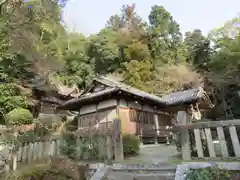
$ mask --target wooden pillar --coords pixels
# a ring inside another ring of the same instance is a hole
[[[119,119],[115,119],[114,123],[116,128],[116,135],[114,141],[115,145],[114,143],[115,147],[115,160],[118,161],[122,161],[124,159],[123,148],[123,143],[121,131],[121,120]]]
[[[13,152],[12,159],[12,169],[13,171],[17,170],[17,153],[15,152]]]
[[[106,164],[110,165],[112,164],[113,154],[113,147],[112,138],[112,134],[110,130],[109,132],[108,116],[106,116],[106,132],[107,130],[106,139],[106,157],[107,155],[106,160]]]
[[[61,139],[57,139],[56,144],[56,154],[59,155],[60,155],[61,152],[60,147],[61,149],[60,143],[62,142]],[[42,145],[41,144],[41,146],[42,146]]]
[[[112,139],[111,134],[108,133],[106,136],[106,152],[107,158],[106,156],[107,160],[106,158],[106,164],[111,165],[112,163],[113,154],[112,153],[113,149],[111,148],[113,147],[112,144]]]
[[[79,160],[81,159],[81,140],[79,135],[76,135],[76,159]]]
[[[29,165],[32,161],[33,149],[33,143],[29,143],[28,146],[28,159],[27,157],[28,160]]]
[[[33,154],[32,159],[34,162],[36,159],[36,148],[37,150],[36,144],[38,143],[33,142],[32,150],[33,148],[32,152],[33,150]]]
[[[5,177],[8,177],[10,173],[10,166],[8,162],[6,162],[4,166],[4,169]]]
[[[189,133],[187,129],[180,129],[180,139],[182,155],[182,159],[185,160],[191,160],[191,155],[190,142]],[[182,125],[188,124],[190,119],[190,118],[186,111],[179,111],[177,115],[177,122]]]
[[[26,163],[27,159],[27,144],[25,143],[24,142],[23,147],[22,158],[22,162],[25,163]]]
[[[81,159],[82,154],[81,149],[82,151],[81,146],[81,139],[78,133],[77,133],[75,137],[76,137],[76,159],[79,160]],[[77,132],[79,132],[80,127],[81,129],[82,124],[80,116],[80,112],[79,110],[79,114],[77,118],[78,123],[78,127]]]
[[[170,114],[171,122],[171,126],[177,125],[177,114]],[[173,139],[176,144],[177,137],[177,133],[176,132],[172,132],[173,134]]]
[[[40,113],[44,112],[43,111],[44,104],[41,100],[40,107]]]
[[[82,124],[82,122],[79,114],[77,118],[78,124],[78,129],[80,129]]]
[[[7,159],[6,160],[6,164],[7,166],[6,167],[9,172],[12,168],[13,163],[12,160],[13,156],[12,158],[12,151],[7,152],[9,153]]]
[[[157,139],[158,137],[160,132],[159,127],[159,122],[158,115],[156,114],[154,114],[154,122],[156,131],[155,134],[156,132],[155,144],[159,143],[157,141]]]

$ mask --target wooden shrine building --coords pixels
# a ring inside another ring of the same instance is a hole
[[[126,85],[120,82],[115,81],[101,76],[94,79],[90,87],[85,90],[79,97],[68,101],[57,107],[58,110],[66,110],[77,111],[79,112],[78,121],[78,128],[90,126],[97,126],[113,120],[116,116],[120,117],[122,124],[122,133],[131,133],[142,136],[142,138],[155,137],[161,138],[167,136],[166,126],[171,126],[173,116],[180,110],[189,109],[196,118],[196,112],[199,112],[198,108],[207,108],[211,107],[211,102],[202,88],[191,89],[189,90],[173,93],[163,97],[160,97]]]
[[[41,77],[34,79],[32,83],[27,87],[31,89],[31,98],[30,98],[28,103],[31,110],[35,117],[38,117],[40,113],[41,114],[55,114],[56,107],[67,101],[76,97],[79,96],[79,91],[77,87],[76,86],[70,87],[63,85],[58,84],[54,84],[50,81],[48,76],[43,76],[45,77]],[[65,111],[64,114],[68,114]]]

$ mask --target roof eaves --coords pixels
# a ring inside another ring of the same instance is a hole
[[[161,98],[157,96],[143,91],[127,85],[117,81],[110,79],[107,78],[102,76],[100,76],[94,79],[94,80],[104,84],[108,86],[118,88],[122,91],[133,94],[137,96],[142,97],[142,98],[151,100],[163,105],[166,105],[166,102]]]
[[[89,99],[95,98],[103,95],[109,94],[115,92],[119,90],[118,88],[109,88],[111,89],[107,89],[107,90],[94,93],[88,95],[84,94],[80,96],[77,98],[72,99],[68,101],[57,107],[57,109],[64,109],[69,107],[72,106],[80,104],[80,103]]]
[[[96,81],[103,84],[108,86],[111,87],[119,87],[119,83],[114,81],[115,80],[111,80],[102,76],[97,76],[99,77],[94,78],[94,81]]]
[[[185,103],[193,101],[195,101],[201,97],[203,92],[204,92],[203,89],[197,88],[198,89],[193,89],[182,91],[171,93],[165,96],[163,96],[163,100],[168,104],[166,105],[173,105]]]

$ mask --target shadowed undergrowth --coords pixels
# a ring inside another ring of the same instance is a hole
[[[17,170],[14,172],[9,173],[9,175],[3,175],[0,179],[7,180],[85,180],[86,178],[87,167],[83,165],[79,165],[73,161],[70,160],[64,157],[60,157],[51,159],[50,164],[44,163],[46,164],[31,164],[21,167]]]

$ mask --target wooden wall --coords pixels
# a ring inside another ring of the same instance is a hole
[[[144,105],[137,103],[139,102],[130,101],[120,100],[118,106],[118,113],[121,119],[125,121],[122,122],[122,131],[126,133],[135,133],[139,135],[142,134],[155,134],[156,132],[157,126],[163,126],[157,128],[164,128],[164,130],[167,125],[171,125],[170,115],[166,112],[161,111],[152,107],[148,105]],[[158,125],[156,125],[156,123],[154,119],[154,115],[156,115],[158,119]],[[135,118],[131,117],[133,116],[137,116]]]
[[[116,107],[117,105],[117,100],[111,99],[109,100],[103,101],[97,104],[90,104],[81,108],[79,112],[78,123],[79,128],[83,127],[92,126],[99,124],[106,124],[106,122],[113,120],[117,115]]]
[[[119,116],[122,121],[122,131],[125,133],[134,133],[140,134],[140,131],[152,131],[156,130],[156,124],[154,120],[154,114],[158,115],[158,124],[162,126],[170,125],[171,123],[170,117],[168,113],[155,109],[148,105],[142,105],[134,101],[127,101],[122,99],[118,101],[115,99],[111,99],[109,100],[103,101],[97,104],[90,104],[81,108],[79,112],[78,122],[79,128],[83,127],[92,126],[99,124],[106,124],[107,121],[112,121],[115,117]],[[150,122],[145,123],[141,122],[141,123],[133,121],[130,116],[132,111],[142,112],[148,115],[148,121]]]

